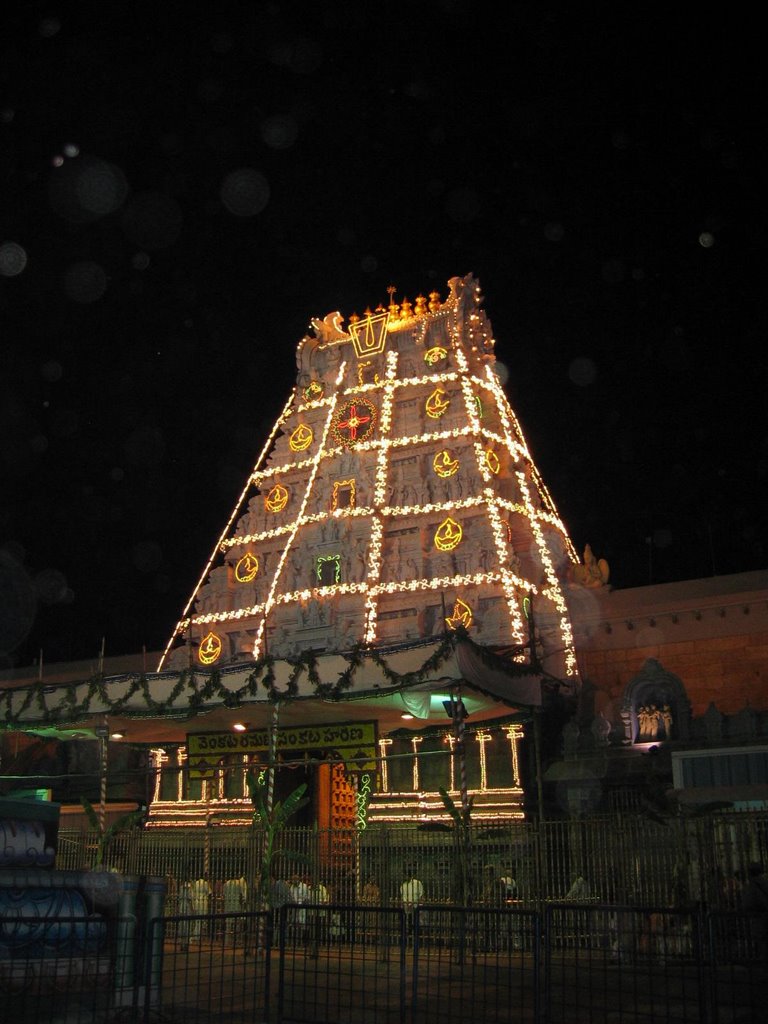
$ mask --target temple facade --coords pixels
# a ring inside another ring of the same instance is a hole
[[[441,790],[472,809],[475,822],[515,823],[537,813],[580,815],[629,798],[650,761],[677,790],[708,779],[737,786],[767,784],[765,659],[768,648],[768,579],[765,573],[618,591],[611,589],[609,566],[587,545],[579,558],[537,467],[496,370],[493,333],[478,283],[471,275],[449,280],[447,293],[394,301],[345,322],[338,312],[312,321],[312,332],[297,343],[297,380],[219,536],[165,648],[151,665],[48,668],[45,678],[14,671],[0,681],[0,714],[5,725],[0,756],[5,792],[53,779],[54,799],[75,803],[78,797],[68,776],[91,777],[95,796],[106,759],[108,800],[145,804],[150,826],[169,828],[212,820],[250,822],[247,771],[268,772],[275,800],[305,780],[312,796],[302,822],[335,829],[371,824],[428,824],[448,820]],[[762,800],[761,789],[740,789],[743,799]],[[735,747],[748,757],[737,765],[726,760]],[[725,751],[717,765],[700,751]]]

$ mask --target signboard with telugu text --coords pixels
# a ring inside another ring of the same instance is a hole
[[[378,737],[376,720],[360,722],[278,727],[276,731],[276,749],[279,754],[312,752],[316,756],[344,761],[348,772],[372,772],[376,770],[377,745]],[[271,728],[265,727],[240,733],[230,732],[191,733],[187,735],[187,747],[190,778],[212,779],[228,755],[261,755],[269,752]]]

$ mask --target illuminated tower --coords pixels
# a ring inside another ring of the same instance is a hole
[[[529,659],[529,611],[534,608],[538,659],[549,675],[574,681],[577,673],[572,631],[561,584],[569,567],[579,562],[495,372],[494,342],[476,279],[452,278],[446,301],[435,292],[396,304],[390,288],[390,305],[362,318],[351,317],[345,330],[338,312],[312,322],[313,335],[302,338],[297,349],[298,379],[163,655],[161,666],[183,666],[191,656],[204,665],[222,665],[264,657],[292,658],[306,651],[347,651],[359,644],[388,647],[443,635],[446,629],[463,625],[477,644],[510,652],[519,661]]]

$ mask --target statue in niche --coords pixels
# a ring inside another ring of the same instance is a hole
[[[292,556],[292,590],[298,590],[302,581],[302,565],[301,560],[297,552],[294,552]]]
[[[403,483],[401,503],[404,506],[413,505],[417,502],[418,498],[415,488],[410,483]]]
[[[673,722],[672,712],[669,704],[665,703],[659,707],[657,703],[649,703],[638,706],[637,711],[638,730],[637,737],[637,742],[652,742],[671,738]]]
[[[323,624],[321,621],[322,607],[316,598],[311,598],[306,605],[302,607],[302,616],[301,625],[304,627],[315,627]]]
[[[359,582],[365,578],[367,571],[367,550],[364,538],[358,538],[355,543],[355,561],[356,565],[355,580]]]

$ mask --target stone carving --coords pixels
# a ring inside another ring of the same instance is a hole
[[[597,559],[592,551],[591,546],[587,544],[584,551],[584,564],[573,566],[571,570],[571,577],[573,581],[589,588],[597,588],[607,585],[609,578],[609,566],[605,559]]]
[[[611,723],[602,712],[598,712],[592,721],[590,729],[596,746],[599,747],[607,746],[610,741],[610,736],[612,729]]]

